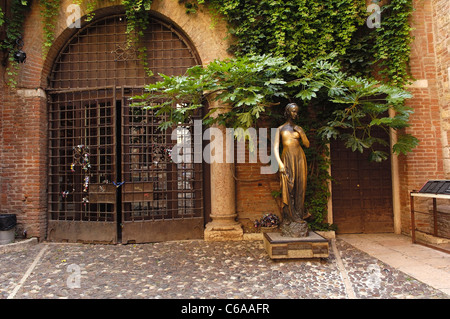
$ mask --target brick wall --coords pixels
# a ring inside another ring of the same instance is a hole
[[[437,97],[439,101],[439,106],[441,111],[442,125],[442,135],[444,158],[444,172],[446,178],[450,178],[450,147],[449,143],[450,139],[449,133],[450,133],[450,61],[450,2],[445,0],[434,0],[433,2],[434,50],[436,65]]]
[[[1,151],[0,172],[0,213],[16,213],[18,224],[17,230],[19,234],[26,229],[28,236],[45,238],[46,212],[47,198],[46,194],[47,184],[47,106],[45,92],[40,87],[40,77],[43,61],[41,46],[35,43],[40,43],[42,36],[42,29],[37,5],[34,5],[28,15],[25,23],[23,36],[24,44],[23,50],[27,53],[26,63],[20,65],[17,76],[17,85],[15,89],[7,87],[3,81],[0,87],[1,110],[0,117],[0,147]],[[4,68],[0,66],[1,79],[7,79]]]
[[[448,76],[443,73],[444,64],[448,62],[449,53],[448,47],[444,50],[441,42],[448,41],[448,1],[414,1],[413,25],[414,29],[412,33],[415,38],[411,48],[411,72],[416,81],[408,88],[414,97],[406,103],[413,108],[415,113],[411,117],[411,127],[405,130],[420,139],[420,145],[408,157],[400,156],[399,167],[401,218],[402,232],[409,234],[410,230],[410,216],[409,191],[420,189],[427,180],[448,178],[450,171],[446,169],[445,158],[448,158],[448,140],[446,134],[448,123],[444,116],[449,103],[444,101],[445,89],[445,80],[448,87]],[[429,228],[426,222],[430,219],[424,216],[420,218],[421,227]],[[443,25],[441,20],[447,20],[447,28]]]
[[[433,13],[435,44],[436,66],[437,90],[442,122],[442,134],[444,161],[444,172],[446,180],[450,178],[450,87],[450,2],[446,0],[434,0],[433,5],[434,10]],[[450,238],[450,200],[438,200],[437,229],[438,236]]]
[[[45,234],[46,212],[47,164],[47,128],[46,99],[38,94],[42,92],[38,90],[22,91],[5,90],[2,95],[2,111],[0,120],[2,124],[1,135],[1,146],[2,150],[0,167],[1,175],[1,183],[0,212],[17,214],[18,226],[19,231],[26,230],[29,235],[43,238]]]
[[[269,164],[261,164],[260,160],[256,163],[250,163],[249,156],[249,151],[247,146],[245,156],[244,163],[236,163],[235,171],[236,187],[236,210],[240,221],[244,228],[244,232],[250,232],[254,231],[253,222],[268,213],[273,213],[281,216],[280,209],[280,200],[272,196],[272,191],[280,191],[280,184],[278,174],[261,174],[261,168]],[[266,153],[269,154],[270,150]]]

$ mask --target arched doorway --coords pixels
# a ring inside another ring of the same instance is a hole
[[[153,111],[131,106],[130,97],[143,93],[145,84],[158,80],[157,76],[149,77],[145,71],[148,67],[154,74],[181,75],[190,67],[201,63],[191,43],[176,27],[153,16],[139,44],[127,45],[126,15],[115,15],[99,19],[81,29],[69,40],[56,58],[50,77],[49,95],[49,202],[48,239],[53,241],[123,243],[136,242],[152,242],[168,240],[202,238],[204,225],[204,178],[202,164],[176,164],[171,161],[170,149],[177,142],[171,140],[171,132],[160,131],[158,127],[164,119],[155,115]],[[183,123],[184,131],[193,134],[193,123]],[[141,48],[146,48],[143,56]]]

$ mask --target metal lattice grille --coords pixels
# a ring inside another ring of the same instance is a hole
[[[103,19],[81,30],[66,46],[55,65],[51,80],[51,88],[56,89],[106,87],[110,86],[119,87],[141,87],[153,80],[157,80],[157,77],[150,78],[146,76],[144,64],[140,58],[145,58],[145,65],[155,74],[162,73],[168,75],[181,75],[190,67],[198,64],[198,60],[179,34],[171,26],[152,18],[139,44],[127,43],[126,26],[126,16],[116,16]],[[140,53],[145,48],[144,54]]]
[[[144,65],[156,74],[183,75],[187,68],[199,64],[198,59],[182,36],[169,25],[156,19],[152,19],[139,45],[127,43],[125,15],[103,18],[78,31],[62,50],[55,63],[50,80],[49,99],[50,160],[49,201],[49,220],[62,221],[113,222],[118,223],[202,218],[203,214],[203,181],[202,164],[174,164],[170,157],[170,150],[177,141],[172,141],[170,132],[161,132],[158,127],[163,119],[154,115],[153,111],[131,106],[129,97],[143,93],[145,84],[157,81],[158,76],[148,77]],[[176,138],[192,138],[192,123],[186,123],[182,134]],[[144,64],[139,49],[145,46],[146,58]]]
[[[112,90],[99,90],[95,91],[59,94],[54,96],[50,104],[50,121],[49,125],[50,135],[50,182],[49,186],[50,202],[49,208],[52,220],[115,221],[115,193],[106,201],[98,201],[94,193],[105,180],[115,180],[115,159],[116,155],[114,131],[115,115],[112,94]]]
[[[163,132],[158,128],[164,119],[154,115],[154,111],[131,106],[125,102],[122,115],[123,125],[123,145],[122,150],[124,187],[122,191],[124,221],[137,220],[166,219],[179,218],[200,217],[203,208],[202,173],[201,164],[187,163],[181,163],[177,164],[172,161],[171,154],[173,146],[181,139],[193,141],[193,121],[185,124],[174,133],[176,140],[172,140],[172,131]],[[194,152],[193,143],[190,143],[191,147],[190,154]]]

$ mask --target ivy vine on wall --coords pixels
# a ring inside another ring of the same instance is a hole
[[[380,74],[391,83],[402,85],[412,78],[409,73],[409,65],[411,49],[411,44],[413,40],[411,33],[412,28],[410,24],[410,18],[413,11],[413,7],[412,0],[392,0],[391,2],[383,6],[381,11],[382,21],[379,28],[375,29],[376,33],[375,42],[373,47],[374,55],[373,53],[374,61],[380,61]]]
[[[61,0],[40,0],[39,3],[41,8],[40,12],[43,22],[44,39],[43,46],[43,51],[44,57],[52,45],[54,40],[54,35],[57,18],[59,14],[60,10]]]
[[[202,4],[221,15],[228,23],[230,33],[236,40],[231,50],[237,55],[271,53],[289,58],[294,64],[299,65],[317,56],[323,56],[337,51],[339,59],[356,72],[370,73],[375,63],[380,70],[379,75],[383,80],[394,84],[403,85],[409,80],[408,67],[410,52],[411,34],[410,17],[413,9],[412,0],[391,0],[381,6],[381,23],[379,28],[369,28],[366,23],[369,16],[365,0],[324,0],[320,1],[308,0],[285,1],[281,0],[197,0]]]
[[[29,9],[30,4],[30,0],[11,0],[10,3],[11,8],[10,15],[6,16],[0,8],[0,27],[5,28],[5,38],[0,43],[0,48],[2,52],[2,65],[7,68],[5,69],[6,82],[9,86],[13,87],[17,84],[16,77],[19,67],[18,62],[14,60],[14,54],[17,50],[17,45],[22,37],[23,22],[26,14]]]

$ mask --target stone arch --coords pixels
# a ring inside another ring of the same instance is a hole
[[[183,5],[181,5],[176,1],[154,0],[149,13],[176,26],[192,44],[196,51],[202,64],[207,64],[216,59],[222,59],[231,57],[227,50],[230,45],[229,39],[227,38],[226,25],[221,21],[214,21],[211,14],[205,9],[200,10],[194,14],[187,14]],[[53,64],[60,51],[73,35],[77,32],[77,28],[67,28],[67,19],[71,12],[66,12],[66,8],[73,2],[68,0],[63,0],[61,4],[61,9],[58,21],[55,27],[55,40],[48,52],[45,60],[43,63],[39,86],[45,90],[48,86],[48,76],[50,75]],[[124,13],[124,8],[120,1],[105,3],[95,11],[95,18],[100,18],[115,14]],[[81,7],[81,16],[86,17],[86,8]],[[88,22],[82,22],[81,27],[85,26]],[[83,17],[81,20],[86,21]]]

